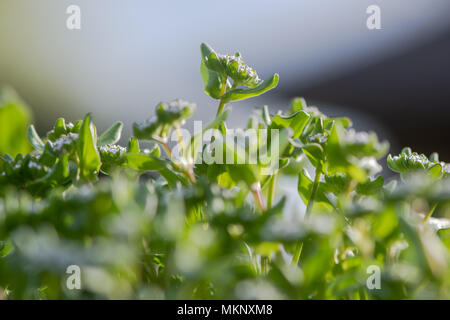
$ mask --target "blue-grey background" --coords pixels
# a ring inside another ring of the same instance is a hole
[[[269,104],[273,110],[284,108],[292,96],[301,96],[333,115],[351,115],[360,129],[371,129],[392,141],[394,151],[401,145],[409,145],[427,154],[435,149],[448,156],[450,83],[450,0],[372,0],[234,1],[58,0],[0,0],[0,83],[12,85],[34,110],[35,120],[41,133],[46,132],[57,117],[63,116],[75,121],[91,110],[101,130],[117,119],[125,121],[125,135],[129,135],[131,123],[150,117],[155,103],[176,98],[197,102],[196,119],[210,120],[215,114],[217,104],[203,93],[199,70],[199,44],[205,41],[222,53],[242,52],[245,62],[256,68],[262,79],[277,71],[281,75],[278,89],[261,98],[233,104],[232,123],[240,126],[254,107]],[[71,4],[80,5],[82,12],[82,31],[69,31],[66,27],[66,8]],[[369,31],[366,27],[366,7],[375,3],[381,7],[382,30]]]

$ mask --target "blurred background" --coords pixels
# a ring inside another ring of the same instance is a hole
[[[350,116],[359,130],[375,130],[382,138],[391,140],[391,151],[396,152],[407,145],[422,153],[440,152],[442,160],[450,161],[448,143],[450,134],[450,0],[364,0],[226,1],[67,0],[0,0],[0,83],[13,86],[34,111],[34,117],[39,133],[45,133],[59,116],[75,121],[90,111],[101,131],[117,119],[125,122],[125,138],[129,135],[132,122],[144,120],[153,114],[153,107],[159,102],[180,98],[198,103],[195,119],[210,121],[215,115],[218,104],[203,93],[199,69],[200,59],[199,44],[204,41],[221,53],[241,52],[246,62],[255,68],[263,79],[277,72],[281,75],[278,89],[257,99],[232,104],[232,124],[243,125],[252,109],[268,104],[272,111],[285,108],[293,96],[302,96],[328,114]],[[81,7],[82,30],[67,30],[66,25],[66,8],[73,3]],[[366,8],[374,3],[381,8],[381,30],[368,30]]]

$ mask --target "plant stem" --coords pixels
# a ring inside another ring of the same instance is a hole
[[[276,179],[277,181],[278,170],[272,175],[271,180],[269,185],[267,203],[268,208],[271,208],[273,204],[275,194],[274,189],[275,191]]]
[[[194,183],[196,182],[196,179],[192,169],[192,167],[188,167],[190,168],[187,168],[185,172],[187,177],[188,177],[191,182]]]
[[[297,265],[299,261],[301,254],[303,246],[303,241],[301,241],[297,243],[293,257],[291,263],[291,265]]]
[[[185,168],[185,174],[192,183],[195,183],[196,181],[195,174],[194,176],[193,169],[193,164],[188,162]],[[179,146],[180,144],[180,150],[182,155],[186,154],[185,153],[185,146],[182,134],[181,134],[179,126],[175,126],[175,131],[177,135],[178,141]]]
[[[217,116],[222,112],[226,104],[223,99],[224,94],[226,93],[227,81],[227,77],[225,77],[223,82],[222,83],[222,90],[220,95],[221,99],[220,100],[218,109],[216,115]]]
[[[423,221],[424,223],[431,217],[435,210],[438,204],[438,202],[437,202],[435,203],[431,206],[431,207],[429,211],[425,217]]]
[[[221,98],[220,101],[218,109],[216,115],[217,116],[221,113],[222,113],[223,110],[225,106],[225,103]]]
[[[319,164],[316,168],[314,183],[313,184],[311,193],[310,198],[308,201],[307,206],[305,213],[305,219],[306,219],[310,216],[312,209],[314,203],[315,195],[317,191],[320,180],[320,179],[322,172],[322,164]],[[303,241],[301,241],[297,244],[291,264],[298,264],[301,254],[303,247]]]
[[[305,218],[308,218],[311,213],[315,198],[315,197],[318,187],[319,184],[322,171],[322,166],[320,163],[319,165],[316,169],[314,182],[312,188],[310,199],[308,201],[306,210],[305,214]]]
[[[172,153],[167,143],[168,142],[162,141],[160,142],[163,148],[171,160],[172,156]]]
[[[270,257],[266,256],[262,256],[261,259],[261,267],[262,273],[263,275],[267,275],[269,272]]]
[[[257,206],[260,212],[262,212],[266,210],[267,208],[265,204],[263,199],[261,187],[259,182],[258,182],[254,184],[253,184],[251,188],[250,188],[254,198],[256,206]]]
[[[178,142],[178,143],[180,146],[181,155],[182,154],[184,154],[185,147],[183,138],[181,133],[180,130],[179,126],[175,126],[175,131],[177,136]]]
[[[223,84],[223,86],[221,94],[221,98],[219,104],[218,110],[216,114],[217,117],[223,111],[226,104],[223,99],[224,94],[228,91],[226,91],[227,83],[227,78],[225,78],[225,79],[222,84]],[[234,90],[237,86],[237,84],[233,84],[230,90]]]
[[[271,180],[271,176],[266,176],[262,182],[261,184],[261,188],[264,189],[266,188],[268,184]]]

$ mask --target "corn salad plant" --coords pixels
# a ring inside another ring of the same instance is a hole
[[[46,136],[39,136],[30,120],[30,114],[22,101],[10,89],[0,93],[0,297],[7,299],[383,299],[450,299],[450,221],[450,167],[433,154],[429,157],[406,148],[398,156],[388,155],[387,166],[397,174],[386,183],[381,175],[380,162],[388,152],[388,143],[379,141],[375,133],[356,132],[349,118],[327,116],[301,98],[294,99],[288,111],[271,114],[266,106],[249,118],[247,129],[257,129],[268,134],[234,149],[226,138],[231,129],[227,127],[228,103],[257,96],[278,86],[278,74],[262,81],[254,69],[245,64],[240,54],[222,56],[205,44],[201,44],[201,70],[205,93],[218,101],[217,117],[200,132],[186,139],[183,134],[185,121],[193,115],[195,105],[181,100],[158,104],[153,117],[143,123],[133,124],[133,136],[124,147],[119,144],[123,124],[119,121],[99,135],[90,114],[74,124],[60,117]],[[306,208],[293,213],[279,187],[294,177],[298,182],[296,200]],[[79,287],[70,286],[70,265],[80,269]],[[265,148],[267,160],[243,161]],[[233,161],[206,162],[204,157],[224,160],[226,152]],[[206,143],[200,138],[209,130],[216,132]],[[142,148],[143,141],[153,141],[152,148]],[[174,147],[170,145],[172,135],[177,137]],[[226,151],[223,155],[212,144]]]

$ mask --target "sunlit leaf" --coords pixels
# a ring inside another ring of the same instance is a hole
[[[28,126],[27,135],[28,140],[33,147],[37,150],[43,151],[45,146],[41,139],[37,133],[33,125]]]
[[[279,78],[278,74],[274,74],[271,78],[263,81],[257,86],[252,88],[244,89],[236,89],[230,90],[222,97],[222,101],[226,102],[244,100],[253,97],[258,96],[274,88],[278,85]]]
[[[101,165],[100,156],[96,147],[97,143],[97,138],[95,126],[92,123],[90,113],[84,119],[80,131],[77,146],[77,151],[79,159],[80,177],[86,180],[95,180]]]
[[[12,89],[8,88],[2,88],[0,91],[0,155],[8,153],[13,156],[19,153],[26,153],[31,149],[27,139],[27,130],[31,117],[28,107],[20,100]]]
[[[98,139],[97,145],[100,146],[104,146],[110,144],[115,144],[120,140],[123,127],[123,122],[119,121],[115,123],[101,135]]]

